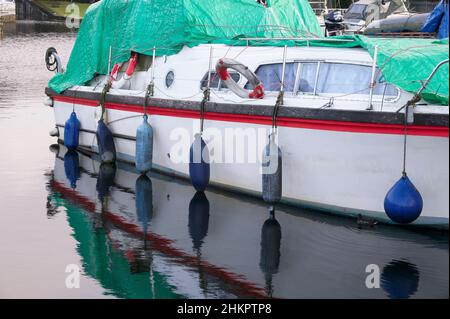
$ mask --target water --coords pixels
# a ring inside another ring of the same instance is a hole
[[[214,298],[259,297],[304,298],[448,298],[449,276],[448,233],[415,231],[393,227],[359,228],[355,221],[286,207],[279,208],[272,220],[262,201],[212,189],[204,195],[196,194],[188,182],[153,173],[147,178],[139,178],[132,166],[121,164],[116,167],[101,167],[97,159],[86,154],[67,154],[63,147],[48,147],[56,141],[48,136],[48,131],[54,127],[52,108],[43,106],[44,88],[51,75],[45,68],[43,56],[47,47],[54,46],[58,49],[63,61],[67,61],[75,37],[75,33],[65,33],[56,25],[25,23],[7,29],[0,43],[0,132],[1,140],[0,163],[0,298]],[[381,279],[381,288],[367,289],[366,284],[366,267],[372,263],[379,267]],[[68,264],[81,268],[80,289],[67,289],[66,284]]]

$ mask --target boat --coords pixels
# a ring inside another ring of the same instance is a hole
[[[85,275],[96,280],[109,296],[123,298],[400,298],[442,298],[448,294],[448,278],[436,277],[436,273],[445,274],[448,256],[445,232],[421,232],[382,225],[371,227],[358,225],[355,219],[348,219],[296,209],[288,206],[279,207],[273,215],[269,214],[265,204],[254,198],[213,188],[203,193],[197,193],[189,182],[153,171],[143,177],[132,164],[121,162],[107,169],[97,154],[69,151],[62,145],[53,148],[55,155],[54,169],[47,176],[48,194],[47,213],[50,220],[58,221],[64,215],[71,230]],[[381,289],[367,289],[364,284],[367,274],[365,270],[369,262],[380,266]]]
[[[0,12],[4,13],[2,12],[14,13],[15,9],[15,1],[13,0],[0,0]]]
[[[394,14],[384,19],[374,21],[367,26],[364,30],[364,35],[395,36],[404,36],[429,37],[436,37],[439,39],[443,39],[448,38],[449,5],[447,1],[441,0],[430,13],[406,13]]]
[[[2,38],[4,33],[5,27],[8,24],[12,24],[12,22],[14,22],[16,18],[15,13],[15,4],[14,0],[0,0],[0,39]]]
[[[48,22],[65,22],[67,28],[75,28],[75,25],[79,25],[75,22],[83,18],[85,12],[92,2],[99,1],[97,0],[93,1],[89,0],[72,1],[60,0],[16,0],[17,14],[17,20],[47,21]]]
[[[404,13],[402,14],[398,14],[392,15],[384,19],[378,20],[371,23],[364,29],[363,33],[366,35],[378,35],[387,36],[391,34],[397,35],[404,34],[411,34],[415,33],[419,36],[428,36],[424,33],[419,34],[429,15],[428,13]]]
[[[209,29],[207,44],[197,40],[204,28],[196,21],[177,27],[191,30],[189,34],[159,43],[149,41],[144,30],[129,31],[132,36],[114,46],[100,35],[91,32],[90,24],[107,3],[93,4],[86,14],[66,72],[60,71],[50,82],[46,92],[50,99],[46,103],[54,109],[56,128],[52,133],[63,144],[66,119],[75,111],[81,124],[78,149],[95,153],[100,151],[96,138],[98,122],[102,117],[112,133],[118,160],[134,164],[136,157],[136,133],[145,111],[154,130],[152,169],[182,178],[191,178],[189,152],[195,136],[201,132],[210,150],[210,185],[260,197],[264,184],[261,176],[262,152],[270,136],[275,136],[283,153],[282,176],[282,203],[348,216],[364,215],[388,223],[393,223],[385,212],[385,196],[402,173],[402,163],[406,162],[408,175],[423,198],[423,210],[413,226],[448,228],[449,203],[448,84],[448,42],[437,43],[429,39],[384,40],[360,36],[325,39],[311,34],[320,34],[320,28],[313,12],[303,11],[305,31],[302,37],[294,37],[299,31],[297,25],[289,32],[289,14],[281,30],[271,27],[269,31],[245,34],[243,30]],[[231,19],[239,19],[251,9],[261,15],[247,22],[267,25],[268,21],[277,21],[277,10],[285,10],[296,16],[299,3],[310,9],[306,1],[272,2],[271,7],[241,0],[242,8]],[[211,15],[200,20],[225,19],[221,7],[210,8],[205,0],[194,5],[211,10]],[[132,9],[142,4],[131,1],[129,12],[138,12],[143,16],[152,14],[151,8]],[[174,26],[167,22],[167,31],[156,23],[141,28],[160,28],[149,32],[169,32]],[[113,23],[111,31],[125,21],[107,21]],[[395,58],[402,52],[410,52],[401,59]],[[94,42],[101,46],[86,51]],[[228,40],[218,39],[227,31]],[[427,51],[427,59],[416,58]],[[173,21],[184,21],[182,17],[175,17]],[[198,9],[186,4],[188,10]],[[315,20],[310,27],[305,22]],[[116,38],[124,39],[125,33]]]
[[[353,2],[346,11],[338,9],[329,11],[325,23],[328,36],[348,34],[362,33],[370,23],[372,25],[371,29],[377,21],[385,19],[392,16],[398,16],[397,19],[402,16],[408,14],[408,10],[403,0],[388,0],[384,1],[372,0],[358,0],[360,1]],[[386,24],[390,22],[396,20],[389,20]]]

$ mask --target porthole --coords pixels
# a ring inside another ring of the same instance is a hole
[[[165,84],[167,88],[170,88],[173,84],[175,75],[173,71],[169,71],[166,76],[165,80]]]

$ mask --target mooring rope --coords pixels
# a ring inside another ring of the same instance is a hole
[[[72,112],[75,112],[75,102],[77,98],[77,93],[79,89],[79,86],[78,86],[74,93],[74,96],[72,108]]]
[[[415,107],[415,104],[421,100],[420,94],[416,93],[413,98],[406,103],[402,108],[405,108],[404,121],[404,131],[403,152],[403,170],[402,172],[403,176],[406,176],[406,169],[407,145],[408,125],[408,117],[410,109],[410,107]]]
[[[403,168],[402,175],[405,176],[406,176],[406,162],[407,144],[408,126],[408,118],[409,106],[406,106],[405,112],[404,123],[404,132],[403,151]]]

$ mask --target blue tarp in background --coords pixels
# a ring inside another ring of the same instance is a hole
[[[436,32],[439,39],[449,38],[449,5],[448,0],[441,0],[441,1],[430,14],[428,18],[422,28],[420,32],[427,32],[431,33]]]

